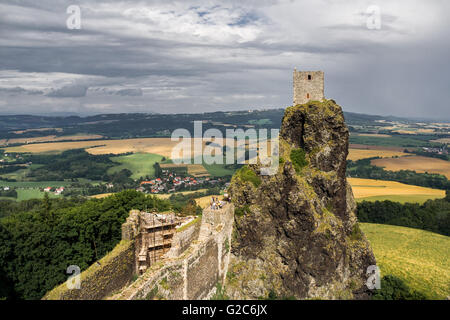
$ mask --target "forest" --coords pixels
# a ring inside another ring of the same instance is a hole
[[[49,199],[47,195],[43,200],[36,200],[24,201],[18,203],[11,201],[1,201],[0,206],[0,299],[39,299],[49,290],[67,279],[66,268],[70,265],[77,265],[83,270],[112,250],[121,238],[121,226],[131,209],[155,209],[159,211],[165,211],[171,209],[170,201],[161,199],[132,190],[127,190],[103,199],[92,199],[88,200],[76,197],[68,199]]]
[[[415,203],[407,203],[403,204],[386,200],[387,201],[377,201],[373,202],[363,201],[357,204],[357,217],[360,222],[368,222],[373,223],[394,225],[421,229],[445,235],[450,237],[450,190],[446,190],[446,198],[442,199],[428,200],[422,205]]]

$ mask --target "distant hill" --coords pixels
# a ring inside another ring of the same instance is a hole
[[[153,137],[169,136],[174,129],[183,128],[193,131],[193,121],[203,121],[203,130],[214,127],[224,132],[231,125],[247,128],[251,125],[255,128],[279,128],[283,114],[285,109],[279,109],[240,111],[231,111],[191,114],[148,114],[138,113],[104,114],[83,117],[74,115],[66,116],[7,115],[0,116],[0,139],[8,139],[40,136],[53,134],[60,135],[68,135],[80,133],[93,134],[100,134],[107,137],[114,138]],[[388,120],[393,118],[347,112],[343,112],[347,125],[372,125],[378,120]],[[36,129],[39,128],[49,128],[45,131],[37,131],[31,130],[24,132],[13,132],[19,130]],[[376,125],[381,125],[378,121]]]

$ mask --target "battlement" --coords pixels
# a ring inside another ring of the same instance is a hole
[[[324,71],[298,71],[294,68],[293,79],[293,105],[303,104],[309,101],[322,101],[324,98]]]

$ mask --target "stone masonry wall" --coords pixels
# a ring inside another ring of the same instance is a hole
[[[230,244],[234,218],[234,208],[232,204],[227,204],[220,210],[205,209],[197,240],[192,241],[188,249],[179,256],[174,258],[167,257],[151,266],[137,281],[108,299],[124,299],[128,300],[143,299],[153,299],[158,298],[174,300],[189,299],[208,299],[216,292],[216,283],[223,283],[227,272],[230,256]]]
[[[294,70],[293,77],[293,85],[294,89],[293,100],[293,105],[302,104],[306,103],[309,101],[322,101],[324,98],[324,71],[298,71]],[[312,77],[309,81],[308,76]]]
[[[192,241],[197,239],[199,235],[201,224],[201,217],[198,217],[196,222],[182,231],[177,231],[174,235],[171,248],[165,255],[167,257],[173,258],[178,256],[186,250],[191,245]]]

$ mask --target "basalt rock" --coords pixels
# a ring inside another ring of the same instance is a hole
[[[237,299],[253,299],[274,296],[301,299],[315,298],[330,299],[364,299],[371,295],[365,286],[367,266],[376,264],[370,245],[359,228],[355,213],[356,206],[351,189],[345,177],[349,133],[344,121],[342,109],[332,99],[321,102],[314,101],[287,108],[282,121],[279,143],[280,164],[275,175],[268,176],[260,175],[260,165],[251,165],[240,170],[233,176],[229,191],[236,209],[231,251],[232,255],[225,286],[229,297]]]

